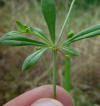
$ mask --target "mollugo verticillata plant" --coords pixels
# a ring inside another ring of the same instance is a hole
[[[3,36],[0,39],[0,45],[9,46],[28,46],[32,45],[40,47],[35,51],[35,52],[26,58],[23,64],[22,69],[23,71],[27,70],[31,67],[35,65],[39,60],[40,58],[43,54],[45,52],[48,50],[52,51],[53,57],[53,64],[52,75],[53,93],[54,98],[56,99],[56,77],[57,67],[56,69],[57,63],[57,56],[58,52],[60,52],[64,55],[65,61],[65,65],[64,88],[68,91],[70,91],[70,59],[72,55],[74,56],[78,56],[78,55],[77,51],[70,47],[71,44],[77,41],[87,38],[95,37],[99,35],[100,35],[100,25],[95,25],[88,28],[76,34],[72,33],[73,32],[68,32],[67,35],[67,39],[63,42],[61,44],[61,39],[65,28],[67,24],[70,17],[71,11],[75,2],[75,0],[72,1],[68,14],[67,14],[63,25],[62,26],[60,33],[58,36],[57,41],[56,38],[55,28],[56,24],[56,5],[55,0],[41,0],[41,6],[43,15],[45,20],[48,27],[49,33],[51,39],[49,40],[48,36],[40,29],[35,27],[25,25],[18,21],[16,21],[16,22],[20,29],[17,31],[12,31],[7,33]],[[23,36],[23,34],[29,34],[33,35],[37,37],[42,40],[35,40],[32,38],[26,37],[28,36]]]

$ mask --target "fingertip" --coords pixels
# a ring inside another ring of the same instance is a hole
[[[42,86],[29,91],[24,93],[24,94],[21,95],[10,101],[6,104],[3,106],[29,106],[33,103],[36,103],[34,102],[42,98],[53,98],[53,94],[52,96],[53,92],[52,89],[52,85],[44,85],[46,86]],[[61,102],[64,106],[73,106],[73,102],[72,98],[69,93],[65,91],[62,87],[57,86],[56,93],[57,94],[56,99]]]
[[[64,106],[74,106],[74,103],[72,98],[70,94],[71,93],[69,93],[63,88],[59,86],[56,86],[56,99],[61,102]],[[52,92],[52,85],[44,85],[46,86],[42,86],[45,91],[47,91],[47,93],[53,97]]]
[[[65,106],[63,104],[58,101],[54,99],[48,98],[42,98],[44,99],[40,99],[36,101],[36,102],[31,105],[32,106]]]

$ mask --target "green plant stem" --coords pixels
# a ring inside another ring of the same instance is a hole
[[[73,0],[70,7],[68,14],[67,14],[63,25],[60,33],[57,40],[56,44],[58,44],[61,38],[64,31],[66,25],[70,16],[73,6],[75,2],[75,0]]]
[[[70,89],[70,67],[71,65],[70,56],[68,57],[66,57],[65,66],[65,68],[64,73],[65,71],[64,76],[65,74],[64,79],[64,85],[65,91],[66,89],[69,93]]]
[[[52,81],[53,85],[53,96],[55,100],[56,98],[56,70],[57,58],[57,51],[55,50],[53,50],[53,77]]]

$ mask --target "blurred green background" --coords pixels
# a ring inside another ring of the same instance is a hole
[[[15,97],[26,91],[34,88],[38,86],[51,83],[51,75],[52,61],[52,57],[51,53],[48,52],[40,61],[35,67],[23,73],[21,69],[22,64],[25,58],[26,57],[33,52],[35,48],[33,46],[31,47],[7,47],[0,46],[0,105],[4,104],[5,103]],[[78,42],[73,44],[72,47],[77,48],[75,49],[79,52],[80,56],[76,57],[72,57],[71,78],[71,93],[75,101],[75,106],[100,106],[100,37],[96,37],[98,38],[95,38],[84,40]],[[48,31],[42,15],[41,12],[40,4],[40,0],[0,0],[0,36],[3,36],[5,32],[16,30],[18,29],[15,22],[18,20],[22,21],[25,24],[27,24],[38,27],[42,29],[48,34]],[[92,25],[96,24],[100,24],[100,0],[76,0],[76,2],[70,19],[70,23],[68,27],[66,27],[63,38],[66,37],[66,32],[70,29],[76,33],[77,32]],[[65,17],[67,11],[68,11],[71,1],[72,0],[56,0],[57,8],[57,21],[56,32],[58,36],[60,29]],[[57,84],[63,86],[63,78],[64,70],[63,72],[64,66],[64,61],[63,57],[59,54],[58,62],[57,69],[58,67],[57,80]],[[49,58],[48,56],[49,53]]]

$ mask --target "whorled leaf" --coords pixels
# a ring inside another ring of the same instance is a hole
[[[69,47],[62,46],[61,48],[69,55],[78,56],[78,52],[74,49]]]
[[[42,39],[46,40],[48,43],[49,41],[47,37],[43,32],[43,31],[38,28],[32,27],[31,26],[29,30],[31,31],[29,32],[41,38]]]
[[[25,30],[27,27],[27,26],[22,24],[20,21],[16,21],[16,23],[21,29]]]
[[[21,32],[15,31],[11,31],[5,34],[7,36],[12,35],[16,35],[21,34]]]
[[[76,35],[77,36],[81,36],[95,31],[100,30],[100,25],[96,25],[92,26],[84,30],[83,30]]]
[[[26,58],[23,64],[22,69],[24,71],[35,65],[39,60],[42,55],[47,49],[48,48],[43,48],[39,50],[38,50],[31,55]]]
[[[38,41],[32,39],[21,35],[20,36],[18,32],[18,35],[16,31],[16,33],[14,32],[10,32],[0,38],[0,45],[13,46],[22,46],[29,45],[42,46],[47,46],[45,43]]]
[[[43,13],[46,23],[47,23],[50,34],[51,39],[54,43],[55,41],[55,30],[56,16],[56,7],[55,0],[41,0],[42,13]]]
[[[49,41],[47,37],[43,32],[42,30],[38,28],[25,25],[18,21],[16,21],[17,25],[21,28],[20,29],[18,32],[25,33],[33,34],[33,35],[38,37],[41,38],[41,39],[47,41],[45,42],[49,42]]]
[[[66,45],[79,40],[83,40],[82,39],[94,37],[100,35],[100,25],[97,25],[93,26],[82,31],[77,34],[76,34],[70,38],[68,40],[67,38],[67,42],[66,40],[63,45]]]
[[[98,30],[87,34],[81,35],[83,36],[78,36],[70,42],[73,42],[84,39],[94,37],[100,35],[100,30]]]

